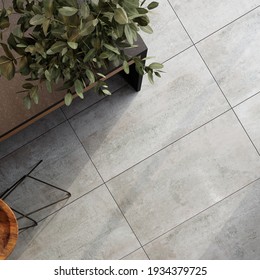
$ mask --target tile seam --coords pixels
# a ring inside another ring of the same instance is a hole
[[[169,229],[163,233],[147,242],[143,244],[144,247],[165,235],[183,225],[186,223],[191,221],[202,214],[206,212],[212,208],[224,202],[229,198],[242,191],[249,187],[253,184],[260,180],[260,177],[258,177],[258,178],[245,185],[237,190],[233,192],[227,196],[223,198],[217,202],[208,207],[192,216],[184,221],[173,227]]]

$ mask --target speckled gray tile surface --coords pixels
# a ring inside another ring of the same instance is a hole
[[[216,79],[230,103],[234,106],[260,91],[260,67],[259,63],[260,57],[260,7],[253,12],[242,18],[198,44],[197,46],[199,50]]]
[[[72,192],[73,197],[32,216],[37,219],[43,219],[37,227],[21,233],[15,250],[10,259],[123,259],[128,260],[147,259],[146,252],[151,259],[260,259],[259,234],[259,181],[251,183],[260,177],[259,136],[259,95],[255,95],[260,89],[259,62],[260,55],[259,10],[260,0],[162,0],[158,9],[152,11],[151,18],[154,34],[150,36],[143,35],[151,55],[159,62],[166,61],[163,77],[151,85],[145,76],[142,90],[138,94],[118,76],[110,80],[113,96],[105,98],[89,93],[84,101],[77,100],[70,108],[61,108],[69,122],[65,120],[61,110],[56,112],[17,135],[0,144],[0,193],[28,171],[38,160],[43,159],[43,164],[32,173],[36,177]],[[62,193],[49,188],[28,178],[7,200],[9,204],[19,210],[30,211],[60,197]],[[193,45],[186,31],[196,43],[197,50]],[[219,88],[217,82],[224,92],[226,99]],[[234,107],[235,115],[228,102]],[[171,4],[179,17],[174,13]]]
[[[119,259],[140,246],[138,242],[109,193],[106,187],[102,186],[92,192],[88,195],[81,198],[75,203],[69,205],[39,225],[37,228],[23,232],[20,236],[17,247],[9,259],[79,259],[83,260],[92,259]]]
[[[105,181],[125,170],[170,143],[230,108],[196,51],[192,48],[166,63],[163,78],[152,85],[145,79],[142,91],[136,93],[128,87],[122,89],[115,95],[102,101],[88,110],[83,112],[70,120],[73,127]]]
[[[142,37],[146,43],[148,47],[148,55],[155,57],[150,61],[155,60],[159,62],[162,62],[170,58],[192,45],[192,43],[184,29],[175,14],[167,0],[159,0],[159,7],[155,10],[151,11],[150,17],[151,19],[151,25],[153,29],[154,33],[152,35],[142,32]],[[149,65],[150,60],[146,61]]]
[[[58,126],[52,130],[1,160],[0,167],[0,192],[6,189],[17,180],[29,171],[39,160],[43,160],[43,163],[32,173],[36,177],[43,180],[72,192],[72,196],[71,200],[76,198],[86,193],[96,187],[102,184],[102,181],[100,177],[68,123],[65,123]]]
[[[229,260],[234,259],[238,260],[251,259],[259,260],[260,256],[260,181],[257,182],[240,191],[192,219],[166,234],[162,236],[146,246],[145,249],[151,259],[227,259]]]
[[[148,260],[148,258],[143,249],[141,248],[136,251],[123,258],[122,260]]]
[[[228,112],[181,140],[108,182],[109,188],[142,244],[146,243],[181,223],[256,179],[260,177],[260,158],[232,112]]]
[[[193,0],[169,0],[190,35],[195,42],[200,40],[226,25],[251,10],[260,5],[260,1],[258,0]]]
[[[61,110],[57,110],[46,116],[30,126],[23,130],[17,134],[0,143],[0,159],[5,156],[19,148],[29,142],[43,134],[52,128],[56,126],[62,122],[66,120]]]

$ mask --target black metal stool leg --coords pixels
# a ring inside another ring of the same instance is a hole
[[[36,221],[27,215],[15,209],[11,208],[12,210],[22,216],[22,217],[17,218],[17,220],[19,220],[23,218],[25,218],[29,220],[33,223],[32,225],[19,228],[19,232],[23,230],[25,230],[36,226],[39,224]]]
[[[30,173],[28,173],[22,177],[17,181],[9,188],[2,193],[1,192],[0,199],[2,199],[3,200],[7,198],[21,183],[36,169],[43,161],[41,160],[28,172]]]
[[[46,182],[35,177],[30,175],[43,161],[41,159],[27,174],[22,177],[9,188],[0,195],[0,198],[4,200],[27,178],[37,181],[43,184],[56,189],[64,193],[65,193],[65,197],[62,198],[37,209],[25,214],[15,209],[12,210],[17,213],[23,217],[17,218],[20,219],[25,218],[29,220],[33,223],[32,225],[20,228],[19,230],[24,230],[33,227],[37,226],[37,221],[28,216],[47,208],[71,197],[71,193],[66,190],[63,189]]]

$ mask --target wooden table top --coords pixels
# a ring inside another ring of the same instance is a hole
[[[13,250],[16,244],[18,236],[18,224],[15,216],[13,212],[9,206],[2,200],[0,198],[0,260],[6,259],[10,254]]]

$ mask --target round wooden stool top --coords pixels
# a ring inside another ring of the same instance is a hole
[[[16,244],[18,236],[18,226],[16,218],[13,212],[9,206],[2,200],[0,198],[0,260],[6,259],[10,254],[13,250]]]

